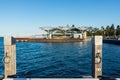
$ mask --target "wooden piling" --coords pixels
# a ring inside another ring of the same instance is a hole
[[[4,64],[4,77],[7,78],[9,76],[17,74],[16,73],[16,43],[15,45],[16,42],[14,38],[10,36],[6,36],[5,38],[4,36],[4,56],[3,60]]]
[[[101,76],[102,76],[102,36],[94,36],[92,46],[92,74],[93,78],[97,78]]]

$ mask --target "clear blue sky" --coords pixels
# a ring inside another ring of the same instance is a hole
[[[54,26],[65,25],[70,24],[70,25],[74,24],[77,26],[90,26],[99,27],[108,25],[115,24],[115,25],[120,24],[120,0],[0,0],[0,36],[7,35],[24,35],[39,34],[43,31],[39,30],[40,25],[41,26]]]

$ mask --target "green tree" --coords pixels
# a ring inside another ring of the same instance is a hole
[[[118,37],[120,34],[120,25],[117,25],[116,34]]]
[[[114,36],[115,34],[115,29],[114,24],[112,24],[109,30],[109,34],[110,36]]]
[[[110,29],[109,24],[106,28],[105,33],[106,36],[109,36]]]
[[[71,27],[75,27],[74,23]]]
[[[102,35],[102,31],[101,30],[97,30],[95,33],[95,35]]]
[[[92,36],[92,32],[91,31],[87,31],[87,36]]]
[[[105,36],[105,29],[102,25],[101,30],[102,37],[103,36]]]

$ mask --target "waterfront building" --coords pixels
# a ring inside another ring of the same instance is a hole
[[[69,38],[67,39],[72,38],[76,38],[83,39],[87,38],[87,29],[89,28],[85,27],[66,27],[61,26],[57,27],[40,27],[40,29],[46,31],[47,32],[46,37],[48,39],[58,39]]]

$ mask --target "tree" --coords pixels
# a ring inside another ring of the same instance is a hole
[[[96,35],[102,35],[102,34],[101,30],[97,30],[95,34]]]
[[[115,34],[115,28],[113,23],[110,28],[109,33],[110,36],[114,36]]]
[[[74,23],[71,27],[75,27]]]
[[[92,32],[91,31],[87,31],[87,36],[92,36]]]
[[[116,34],[118,37],[120,34],[120,25],[117,25]]]
[[[110,29],[109,24],[106,28],[105,33],[106,36],[109,36]]]
[[[102,37],[103,36],[105,36],[105,29],[102,25],[101,30]]]

